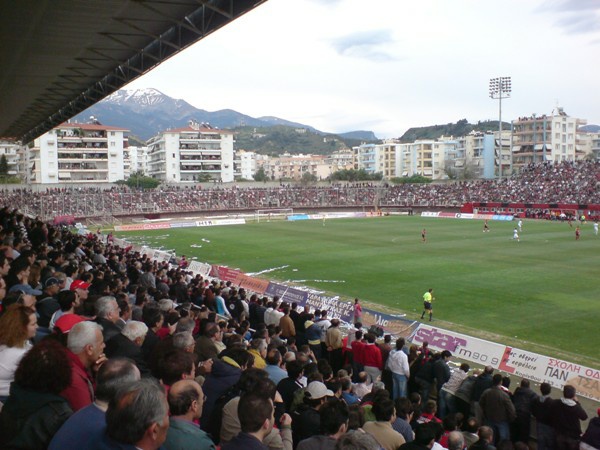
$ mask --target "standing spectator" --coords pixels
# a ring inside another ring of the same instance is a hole
[[[536,420],[536,428],[537,446],[538,450],[554,450],[554,432],[551,420],[551,406],[553,401],[550,397],[551,391],[551,385],[545,382],[540,385],[540,391],[542,395],[535,400],[532,405],[532,412]]]
[[[387,363],[387,367],[391,371],[393,384],[393,400],[396,400],[401,397],[406,397],[408,379],[410,375],[410,369],[408,361],[408,357],[403,350],[405,343],[405,338],[398,338],[396,341],[396,348],[390,352]]]
[[[563,398],[559,399],[553,400],[550,406],[550,415],[555,434],[555,438],[556,450],[578,450],[580,439],[582,432],[580,422],[588,419],[587,414],[581,406],[576,397],[576,389],[571,385],[565,385],[563,388]]]
[[[520,441],[526,443],[529,441],[530,433],[531,414],[533,402],[537,399],[537,395],[530,388],[530,380],[522,379],[519,387],[515,391],[512,397],[512,401],[515,407],[516,413],[516,418],[513,427],[513,441]]]
[[[379,348],[375,344],[376,336],[371,333],[367,333],[366,338],[367,341],[361,350],[362,361],[364,365],[364,370],[370,375],[372,383],[379,380],[383,367],[383,362],[381,352]]]
[[[441,352],[440,358],[435,361],[433,367],[434,376],[436,381],[436,394],[439,403],[440,391],[443,385],[450,379],[451,373],[448,363],[452,355],[450,351],[445,350]]]
[[[342,333],[339,327],[340,323],[339,319],[332,319],[330,326],[326,333],[326,341],[325,341],[329,357],[329,361],[334,374],[335,373],[342,368],[343,358],[343,338]]]
[[[0,447],[18,449],[40,449],[47,448],[53,436],[72,413],[68,403],[59,393],[69,385],[71,378],[68,359],[63,346],[52,340],[46,340],[36,345],[22,358],[16,371],[9,398],[4,405],[0,414],[0,426],[2,430],[0,434]]]
[[[441,417],[444,417],[448,414],[457,412],[456,402],[458,398],[454,395],[463,382],[467,377],[470,367],[467,363],[462,363],[459,369],[453,371],[449,379],[442,387],[439,392],[439,412]]]
[[[355,298],[353,312],[353,323],[355,324],[362,321],[362,307],[358,298]]]
[[[281,330],[281,336],[284,340],[290,337],[294,337],[296,335],[295,326],[293,321],[290,315],[290,308],[286,306],[282,309],[283,315],[280,319],[279,324],[278,324]]]
[[[486,366],[483,373],[478,376],[475,381],[472,393],[472,398],[475,415],[479,423],[483,423],[483,413],[479,403],[480,398],[484,391],[492,386],[492,375],[495,369],[491,366]]]
[[[516,418],[516,414],[514,406],[510,398],[501,388],[502,378],[502,374],[495,374],[492,380],[493,386],[484,391],[479,401],[483,414],[486,425],[492,427],[497,441],[506,440],[510,439],[510,423]]]

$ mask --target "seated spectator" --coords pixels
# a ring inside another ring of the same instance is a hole
[[[292,425],[293,427],[294,442],[299,442],[310,437],[318,434],[320,429],[320,416],[319,412],[321,408],[327,400],[327,397],[333,397],[333,392],[327,389],[324,383],[317,381],[312,381],[306,388],[305,392],[304,403],[298,411],[294,412]]]
[[[412,442],[403,444],[400,448],[400,450],[431,450],[435,442],[435,432],[429,424],[419,424],[415,430],[415,438]]]
[[[25,306],[18,304],[13,304],[7,308],[0,318],[0,402],[5,402],[9,395],[9,389],[11,384],[14,379],[14,375],[18,365],[23,357],[31,348],[30,340],[35,336],[37,328],[37,318],[34,310]]]
[[[140,372],[132,362],[123,358],[114,358],[109,360],[100,367],[96,379],[97,384],[96,391],[96,397],[94,403],[73,414],[62,426],[54,436],[50,443],[49,450],[61,450],[67,448],[77,448],[81,449],[88,448],[97,440],[101,439],[106,427],[105,414],[109,403],[115,396],[119,387],[123,385],[140,379]]]
[[[392,428],[392,424],[396,418],[394,402],[389,398],[378,398],[374,402],[372,410],[377,421],[366,422],[363,426],[364,431],[370,434],[374,437],[384,450],[395,450],[406,442],[403,436]]]
[[[119,319],[119,308],[115,297],[109,296],[102,296],[96,300],[95,305],[96,318],[95,321],[102,326],[102,333],[104,338],[104,342],[106,343],[115,336],[120,334],[120,330],[116,323]]]
[[[59,393],[65,389],[71,381],[71,372],[69,368],[69,360],[62,345],[49,339],[35,345],[21,360],[15,373],[15,379],[11,386],[10,394],[0,413],[0,444],[0,448],[29,449],[38,449],[47,448],[53,436],[73,412],[66,400]]]
[[[70,362],[69,366],[71,370],[71,383],[60,393],[69,403],[71,409],[75,412],[92,403],[94,399],[94,392],[95,384],[92,372],[98,368],[106,361],[106,357],[103,352],[105,347],[100,325],[93,322],[86,321],[74,324],[68,335],[67,342],[67,356]]]
[[[139,449],[152,450],[158,450],[166,439],[169,422],[168,414],[169,410],[164,390],[161,386],[151,379],[144,379],[124,385],[119,389],[117,394],[109,403],[106,413],[106,431],[101,440],[91,448],[100,450],[120,448],[134,448],[124,446],[134,446]]]
[[[368,373],[363,371],[358,374],[358,381],[353,387],[353,391],[355,395],[360,399],[372,391],[373,384],[369,382],[369,377]]]
[[[392,424],[393,429],[401,434],[405,440],[405,442],[412,442],[414,439],[414,432],[411,426],[414,411],[413,410],[413,406],[409,399],[405,397],[401,397],[395,400],[396,416],[396,420]]]
[[[238,415],[241,427],[241,432],[228,443],[223,446],[221,450],[268,450],[267,446],[263,444],[263,440],[271,431],[274,425],[274,408],[272,399],[250,393],[243,395],[240,399],[238,407]],[[289,426],[289,416],[287,416],[282,423]]]
[[[347,431],[347,425],[349,416],[348,407],[343,401],[336,400],[332,400],[325,403],[319,411],[320,419],[320,434],[308,438],[298,443],[297,450],[328,449],[334,449],[338,439]]]
[[[495,447],[492,445],[494,441],[494,434],[492,428],[487,426],[481,426],[478,431],[479,439],[475,443],[470,446],[468,450],[495,450]]]
[[[274,349],[269,350],[267,354],[265,371],[269,374],[269,378],[277,385],[281,380],[287,377],[287,373],[282,367],[283,362],[281,354],[278,349],[272,348]]]
[[[202,413],[202,407],[204,399],[204,394],[199,384],[193,380],[181,380],[174,383],[169,391],[168,396],[169,409],[171,416],[169,420],[170,425],[164,445],[167,450],[184,449],[215,450],[215,445],[206,433],[193,422],[199,419]]]
[[[134,321],[130,321],[125,326],[121,332],[108,341],[105,350],[107,357],[111,358],[118,357],[127,358],[133,361],[139,370],[142,376],[150,376],[150,371],[146,364],[142,354],[141,348],[148,329],[146,325],[142,322]]]
[[[352,430],[340,436],[335,446],[335,450],[380,450],[381,448],[375,439],[369,434],[359,431]]]

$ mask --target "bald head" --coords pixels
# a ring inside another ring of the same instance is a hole
[[[202,413],[204,395],[200,386],[195,380],[188,379],[178,381],[171,385],[168,395],[168,401],[171,415],[177,417],[183,417],[189,420],[198,419]]]

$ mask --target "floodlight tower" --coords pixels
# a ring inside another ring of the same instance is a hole
[[[511,77],[498,77],[490,79],[489,86],[489,96],[493,99],[498,99],[499,103],[499,145],[500,149],[499,158],[499,178],[502,178],[502,148],[503,150],[502,141],[502,98],[510,98],[511,94]],[[511,170],[512,172],[512,149],[510,149]]]

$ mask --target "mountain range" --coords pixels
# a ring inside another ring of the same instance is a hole
[[[240,127],[263,127],[284,126],[298,128],[304,128],[318,134],[324,135],[333,134],[320,131],[311,126],[289,121],[281,118],[269,116],[255,118],[231,109],[225,109],[212,112],[197,108],[184,100],[172,98],[153,88],[133,90],[119,90],[76,116],[72,119],[81,122],[88,122],[92,116],[102,124],[126,128],[134,135],[142,139],[147,140],[161,131],[186,126],[191,119],[222,129],[232,129]],[[352,131],[347,133],[336,134],[340,137],[374,142],[377,138],[372,131]]]

